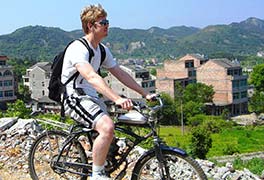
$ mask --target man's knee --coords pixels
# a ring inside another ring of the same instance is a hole
[[[96,124],[96,125],[95,129],[101,134],[108,137],[108,138],[112,138],[114,133],[114,124],[112,120],[107,116],[103,116]]]

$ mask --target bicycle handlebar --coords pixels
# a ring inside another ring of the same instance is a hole
[[[157,105],[153,107],[143,105],[134,101],[132,101],[134,106],[133,105],[133,109],[137,110],[135,111],[141,112],[143,108],[144,109],[145,108],[150,110],[150,111],[154,113],[155,112],[156,112],[161,109],[164,105],[162,99],[159,94],[158,95],[153,97],[151,100],[152,101],[158,101],[158,105]]]

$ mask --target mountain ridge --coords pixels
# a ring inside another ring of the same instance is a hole
[[[228,53],[236,55],[252,55],[264,50],[264,21],[255,17],[251,17],[241,22],[233,22],[229,24],[215,25],[211,25],[201,28],[182,26],[174,26],[166,29],[158,27],[152,27],[148,29],[124,29],[116,27],[109,28],[109,35],[103,41],[111,50],[114,56],[118,58],[156,58],[161,59],[175,58],[183,55],[187,53],[196,53],[205,54],[209,56],[219,53]],[[68,42],[83,35],[82,30],[65,31],[57,27],[48,27],[38,25],[34,26],[28,26],[20,28],[9,34],[0,36],[0,55],[6,55],[10,57],[36,59],[39,61],[47,61],[52,60],[55,55],[62,50]]]

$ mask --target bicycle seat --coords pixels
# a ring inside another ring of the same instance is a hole
[[[132,124],[137,125],[135,124],[141,125],[146,123],[147,121],[146,117],[145,117],[140,113],[138,111],[133,110],[129,111],[129,112],[118,116],[118,122],[124,123],[127,124]]]

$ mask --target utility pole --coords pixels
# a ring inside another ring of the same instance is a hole
[[[184,135],[184,129],[183,116],[183,110],[182,97],[180,98],[181,108],[181,127],[182,135]]]

